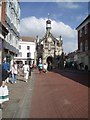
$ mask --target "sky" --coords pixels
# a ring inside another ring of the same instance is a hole
[[[76,50],[77,50],[77,34],[76,27],[87,17],[88,13],[88,2],[22,2],[20,3],[21,13],[20,30],[20,35],[23,36],[29,36],[36,37],[38,34],[39,38],[41,38],[45,35],[46,29],[46,21],[48,18],[48,13],[50,14],[49,19],[50,17],[52,29],[51,31],[54,37],[58,38],[61,34],[63,41],[63,51],[66,53],[72,52]]]

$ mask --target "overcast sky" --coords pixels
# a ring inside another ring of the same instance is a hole
[[[31,36],[36,37],[38,34],[39,38],[41,38],[45,35],[46,29],[46,21],[48,18],[48,13],[50,14],[50,18],[52,26],[52,34],[57,38],[61,35],[63,39],[63,46],[64,52],[69,53],[67,52],[72,52],[77,49],[77,31],[75,30],[78,25],[87,17],[88,13],[88,2],[22,2],[20,3],[21,11],[21,17],[20,32],[21,36]]]

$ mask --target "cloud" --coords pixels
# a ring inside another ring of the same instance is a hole
[[[52,27],[51,31],[54,36],[55,37],[57,38],[61,35],[63,39],[63,42],[64,52],[68,53],[66,52],[71,52],[77,49],[76,40],[76,30],[72,29],[69,25],[67,25],[60,21],[58,22],[54,20],[50,20],[52,21]],[[21,36],[31,36],[36,37],[38,34],[39,38],[41,38],[45,35],[46,29],[46,22],[47,18],[43,18],[37,19],[37,18],[33,16],[31,17],[21,19],[20,32]]]
[[[57,2],[58,7],[62,8],[60,7],[65,8],[72,9],[76,9],[80,8],[80,4],[79,6],[76,2],[63,2],[63,4],[60,4],[60,2]]]
[[[80,7],[78,4],[70,2],[69,1],[66,5],[65,4],[66,8],[72,9],[76,9]]]
[[[57,19],[63,16],[63,13],[58,13],[60,14],[52,14],[52,18]]]
[[[80,15],[76,17],[76,20],[82,22],[88,15],[88,13],[82,14],[84,15],[80,14]]]

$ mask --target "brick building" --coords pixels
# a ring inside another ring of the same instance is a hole
[[[86,66],[84,65],[88,65],[89,71],[90,69],[90,13],[86,18],[76,29],[78,33],[78,53],[77,51],[78,59],[78,63],[83,63],[84,67]]]

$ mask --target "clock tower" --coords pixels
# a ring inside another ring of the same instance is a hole
[[[48,20],[46,22],[46,32],[47,34],[51,33],[51,20],[49,18],[49,13],[48,16]]]
[[[62,44],[61,37],[57,39],[58,38],[55,38],[51,32],[51,27],[52,29],[51,24],[51,20],[49,18],[49,13],[48,15],[48,19],[46,21],[46,32],[44,36],[42,37],[44,38],[39,39],[39,41],[37,43],[37,59],[39,60],[41,58],[43,64],[46,63],[48,64],[50,70],[50,65],[53,67],[51,68],[56,67],[58,66],[58,63],[60,63],[60,59],[58,58],[60,58],[62,54],[62,49],[63,51],[62,46]]]

